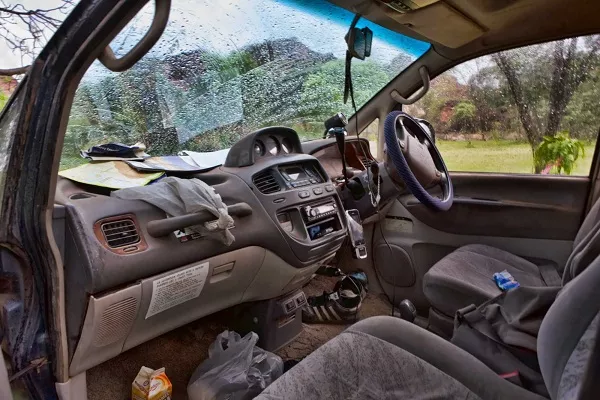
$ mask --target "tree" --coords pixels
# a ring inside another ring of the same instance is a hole
[[[446,73],[441,75],[431,82],[431,88],[427,95],[413,106],[407,106],[406,111],[410,114],[424,118],[430,122],[436,127],[436,131],[441,134],[447,133],[450,128],[452,116],[452,110],[455,105],[461,102],[468,100],[466,87],[460,83],[456,77],[450,73]]]
[[[497,77],[499,72],[497,67],[486,62],[489,58],[483,58],[484,67],[478,68],[476,73],[469,77],[468,82],[468,95],[469,101],[475,105],[476,109],[475,122],[476,128],[481,134],[484,139],[486,134],[492,130],[496,136],[499,132],[509,132],[515,129],[511,125],[511,120],[507,116],[511,105],[509,100],[500,89],[499,81]]]
[[[543,50],[540,56],[536,56],[531,47],[505,52],[495,53],[492,58],[506,80],[511,96],[518,111],[519,118],[534,155],[537,148],[542,141],[544,136],[553,137],[557,133],[568,106],[578,87],[589,78],[591,69],[598,65],[598,52],[600,48],[600,36],[590,36],[582,40],[576,38],[557,41],[539,48]],[[547,96],[528,96],[532,91],[528,84],[531,78],[541,73],[546,77],[537,83],[546,86],[542,91],[547,91]],[[547,98],[547,109],[544,116],[543,110],[539,105],[543,97]],[[536,161],[534,167],[537,174],[544,166]],[[527,62],[522,62],[523,58],[528,58]],[[540,158],[534,157],[535,161]]]
[[[22,74],[26,72],[28,68],[27,62],[32,59],[45,44],[52,33],[58,28],[65,16],[73,6],[75,0],[58,0],[56,7],[30,9],[19,3],[8,3],[4,0],[0,0],[0,38],[13,53],[17,53],[21,59],[21,66],[16,66],[12,68],[0,69],[0,76],[9,76]]]
[[[325,63],[317,70],[308,76],[303,83],[300,103],[302,108],[299,113],[302,116],[312,118],[319,121],[320,123],[334,114],[341,111],[347,115],[355,114],[349,101],[344,105],[343,100],[344,76],[345,60],[334,60]],[[363,104],[374,95],[389,81],[389,77],[383,67],[372,61],[353,62],[352,69],[352,76],[355,100],[357,104]]]
[[[468,132],[473,132],[475,129],[477,109],[475,105],[468,101],[462,101],[455,106],[453,112],[451,119],[451,123],[453,128],[459,130],[465,130]]]

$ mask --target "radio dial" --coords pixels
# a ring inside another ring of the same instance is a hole
[[[310,209],[309,215],[312,217],[315,217],[319,215],[319,210],[314,208]]]

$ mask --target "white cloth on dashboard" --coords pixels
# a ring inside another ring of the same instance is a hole
[[[223,202],[220,195],[209,185],[198,179],[184,179],[173,177],[168,177],[150,185],[123,189],[112,192],[111,196],[126,200],[142,200],[163,210],[171,216],[179,216],[199,212],[205,210],[213,214],[216,220],[216,224],[206,224],[194,226],[189,228],[199,233],[216,239],[229,246],[235,239],[228,227],[233,224],[233,218],[228,214],[227,207]]]

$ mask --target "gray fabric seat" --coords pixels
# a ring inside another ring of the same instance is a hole
[[[426,273],[423,281],[425,294],[430,302],[436,309],[449,316],[453,316],[456,311],[471,304],[478,305],[502,293],[492,279],[494,273],[506,270],[523,286],[549,286],[544,280],[537,265],[513,254],[490,246],[474,244],[461,247],[438,262]],[[559,273],[555,271],[555,280],[560,283]]]
[[[434,399],[544,399],[503,379],[470,354],[426,330],[392,317],[373,317],[357,323],[318,349],[268,387],[257,399]],[[600,281],[600,258],[598,258],[577,278],[565,286],[545,317],[539,333],[538,354],[542,374],[552,400],[571,400],[592,398],[591,393],[597,394],[597,376],[599,371],[600,343],[598,337],[600,314],[600,296],[596,294]]]
[[[506,270],[523,286],[539,287],[550,286],[558,286],[569,281],[580,273],[600,251],[600,201],[597,201],[586,217],[574,241],[573,250],[566,265],[557,269],[547,264],[536,264],[506,251],[486,245],[476,244],[461,247],[437,262],[423,277],[423,291],[435,311],[440,312],[451,319],[458,310],[472,304],[479,305],[501,293],[492,279],[494,273]]]

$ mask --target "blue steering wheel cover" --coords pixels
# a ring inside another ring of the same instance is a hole
[[[386,118],[384,126],[384,134],[388,155],[394,166],[412,194],[423,204],[435,210],[442,211],[446,211],[452,206],[453,200],[453,186],[445,166],[443,171],[446,175],[447,183],[444,199],[440,199],[429,194],[418,181],[411,170],[400,148],[396,134],[396,122],[399,116],[413,120],[411,116],[401,111],[392,111]],[[443,164],[441,156],[434,145],[425,133],[425,135]],[[415,125],[419,126],[415,120]]]

